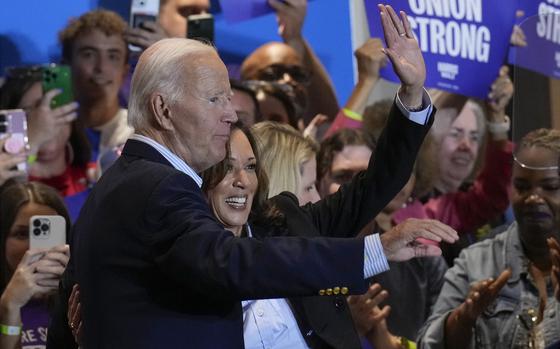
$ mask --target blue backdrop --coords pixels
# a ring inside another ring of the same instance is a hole
[[[76,17],[91,9],[102,7],[114,10],[127,17],[130,0],[69,0],[53,1],[26,0],[22,1],[6,1],[0,14],[0,72],[4,72],[5,67],[21,64],[43,63],[59,60],[60,52],[57,42],[57,32],[65,26],[69,18]],[[329,72],[336,87],[339,103],[343,104],[349,96],[353,85],[351,37],[348,1],[334,0],[316,0],[309,3],[304,33]],[[225,22],[220,13],[216,13],[216,44],[224,60],[233,67],[255,48],[268,41],[279,39],[275,17],[271,15],[232,25]],[[213,11],[220,10],[213,0]]]

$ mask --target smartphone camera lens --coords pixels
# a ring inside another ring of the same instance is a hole
[[[38,228],[34,228],[33,231],[34,236],[40,236],[41,232],[42,231]]]
[[[48,231],[49,229],[49,225],[46,224],[42,224],[40,228],[42,231]]]
[[[41,221],[39,219],[35,219],[34,221],[33,219],[33,226],[35,227],[39,227],[41,225]]]

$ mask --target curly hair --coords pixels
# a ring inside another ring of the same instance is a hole
[[[525,135],[522,139],[520,143],[519,149],[533,147],[539,147],[551,150],[556,152],[560,152],[560,130],[552,129],[541,128],[532,131]]]
[[[71,20],[69,24],[59,33],[59,42],[62,47],[62,57],[67,62],[71,62],[73,45],[77,37],[83,34],[88,33],[94,30],[99,30],[108,36],[116,35],[122,37],[125,43],[124,35],[127,28],[127,24],[116,12],[101,9],[88,12],[76,19]],[[128,48],[126,50],[126,57],[125,62],[128,61]]]

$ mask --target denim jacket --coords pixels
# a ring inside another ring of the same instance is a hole
[[[418,341],[419,348],[445,348],[444,331],[447,318],[452,311],[464,302],[472,285],[481,280],[497,276],[508,267],[512,269],[512,276],[500,292],[495,302],[489,306],[477,320],[470,341],[469,348],[529,348],[529,340],[531,332],[541,344],[535,348],[542,348],[560,339],[560,307],[554,296],[553,287],[550,281],[547,281],[547,300],[542,323],[535,327],[531,319],[530,312],[538,310],[539,302],[537,289],[528,270],[529,262],[523,252],[515,221],[506,231],[492,239],[482,241],[463,250],[452,268],[446,273],[443,287],[431,315],[419,334]]]

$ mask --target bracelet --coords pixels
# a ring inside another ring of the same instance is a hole
[[[506,133],[510,130],[511,122],[510,118],[506,115],[504,121],[505,122],[487,122],[488,129],[488,133],[489,132],[493,134],[502,133]]]
[[[404,337],[400,337],[400,343],[402,348],[405,349],[415,349],[417,348],[416,343],[409,340]]]
[[[362,115],[347,108],[343,108],[342,110],[345,115],[351,119],[358,121],[362,121],[363,120],[363,116]]]
[[[21,333],[22,327],[20,326],[13,326],[0,324],[0,334],[4,335],[13,336],[19,336]]]
[[[37,155],[35,154],[31,155],[29,155],[27,159],[27,163],[30,165],[31,165],[36,162],[37,158]]]

